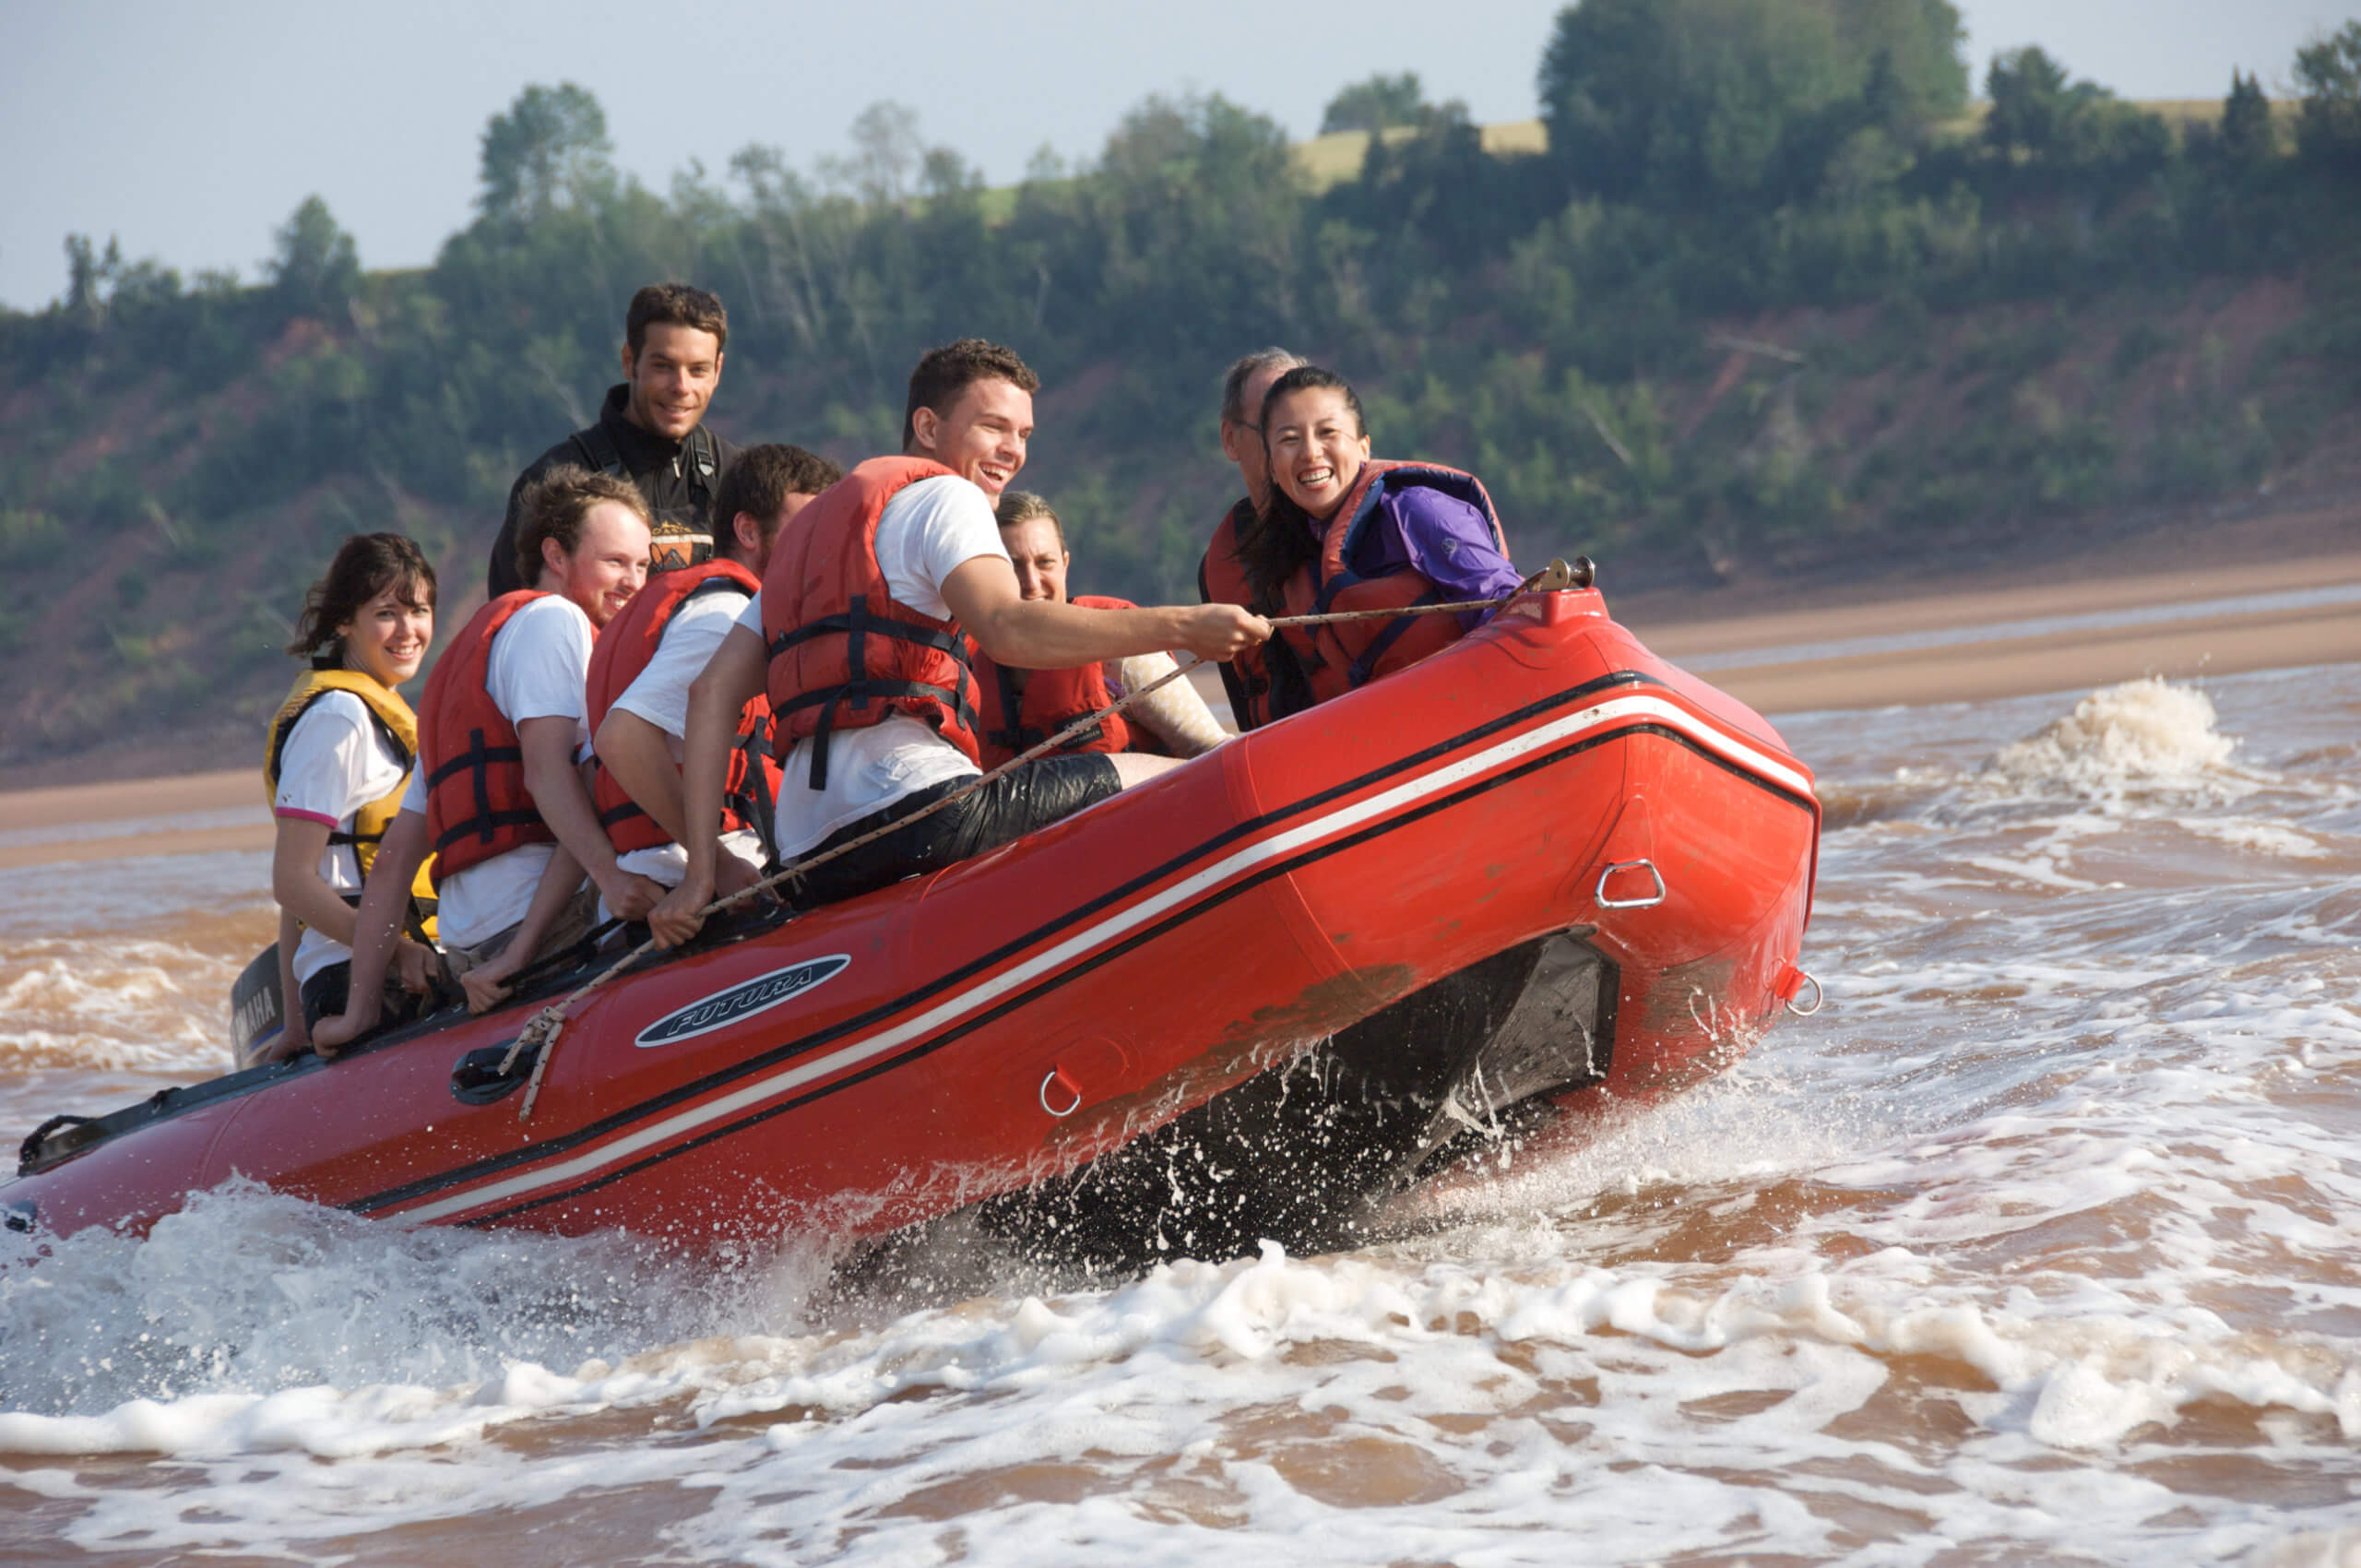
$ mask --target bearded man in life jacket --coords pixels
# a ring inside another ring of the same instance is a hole
[[[1268,637],[1268,623],[1236,605],[1093,610],[1024,595],[991,509],[1026,461],[1038,377],[1009,349],[971,338],[929,351],[910,375],[902,455],[868,459],[809,506],[774,556],[758,594],[692,688],[684,770],[689,862],[682,882],[648,918],[658,940],[676,944],[696,932],[714,892],[717,832],[731,737],[745,702],[766,695],[783,769],[775,830],[778,855],[790,862],[951,802],[802,878],[798,897],[809,904],[843,898],[975,855],[1093,804],[1177,763],[1136,753],[1045,756],[982,785],[979,696],[967,639],[1000,664],[1030,670],[1062,669],[1178,648],[1217,659]]]

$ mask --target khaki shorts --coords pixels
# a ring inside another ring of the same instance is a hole
[[[577,942],[593,928],[599,895],[595,885],[587,881],[566,904],[536,951],[526,959],[527,965]],[[521,921],[482,941],[466,947],[446,948],[443,953],[446,972],[454,982],[466,973],[504,954],[521,927]]]

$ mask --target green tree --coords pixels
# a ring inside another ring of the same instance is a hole
[[[611,182],[611,149],[603,111],[591,92],[569,81],[553,88],[535,84],[525,89],[506,111],[491,118],[481,139],[479,209],[487,217],[529,221],[561,206],[576,205]]]
[[[1376,132],[1396,126],[1414,126],[1422,123],[1429,112],[1418,76],[1413,71],[1394,76],[1378,74],[1341,89],[1326,107],[1320,128],[1321,135],[1347,131]]]
[[[1575,189],[1669,208],[1770,207],[1806,195],[1819,185],[1828,162],[1857,131],[1869,125],[1911,134],[1954,112],[1965,94],[1958,15],[1947,0],[1581,0],[1560,13],[1537,80],[1552,156]]]
[[[1105,347],[1121,350],[1235,352],[1228,345],[1285,337],[1295,307],[1296,257],[1305,208],[1283,130],[1275,122],[1216,96],[1176,100],[1153,97],[1124,115],[1087,183],[1086,220],[1097,260],[1074,268],[1096,272]]]
[[[1992,107],[1984,125],[1984,139],[2004,157],[2021,150],[2036,159],[2054,155],[2067,147],[2072,123],[2083,112],[2096,89],[2089,84],[2071,84],[2067,70],[2037,46],[2026,46],[1996,53],[1987,71],[1986,92]]]
[[[901,203],[912,194],[913,181],[924,164],[928,153],[919,132],[919,117],[914,110],[888,100],[869,104],[854,120],[850,133],[854,151],[849,158],[828,160],[825,167],[832,179],[866,206],[879,207]]]
[[[314,194],[303,200],[276,234],[276,252],[270,266],[272,287],[286,315],[326,318],[345,315],[361,283],[362,269],[354,239],[337,223],[323,198]]]
[[[2231,88],[2225,101],[2219,134],[2223,150],[2235,163],[2254,164],[2269,159],[2275,150],[2275,138],[2269,102],[2253,74],[2243,75],[2234,68]]]
[[[94,332],[103,329],[115,279],[124,266],[118,240],[112,235],[102,254],[87,235],[70,232],[63,243],[68,263],[68,287],[64,304],[67,318]]]
[[[2349,172],[2361,172],[2361,20],[2350,21],[2335,34],[2297,50],[2294,73],[2303,93],[2298,124],[2298,145],[2305,157]]]
[[[2056,170],[2087,170],[2115,176],[2145,173],[2162,166],[2172,154],[2171,134],[2159,116],[2118,100],[2110,90],[2091,81],[2071,79],[2065,67],[2035,45],[1997,53],[1985,78],[1991,109],[1983,132],[1987,146],[2006,160],[2022,152],[2028,160]]]

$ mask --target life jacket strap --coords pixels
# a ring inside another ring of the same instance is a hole
[[[842,636],[847,638],[846,666],[855,676],[844,683],[807,692],[773,709],[779,725],[775,744],[785,742],[787,716],[813,707],[821,707],[808,778],[814,791],[825,788],[826,759],[837,708],[848,703],[858,712],[872,698],[914,697],[931,699],[952,709],[961,728],[972,735],[979,731],[982,724],[966,692],[973,678],[963,635],[955,628],[932,629],[869,612],[865,595],[852,595],[847,611],[785,631],[767,644],[768,658],[775,659],[800,644],[825,636]],[[964,679],[950,689],[921,683],[874,680],[868,675],[866,641],[872,635],[950,654]]]
[[[1023,753],[1048,737],[1048,731],[1026,727],[1022,720],[1023,695],[1018,687],[1014,672],[1006,666],[994,665],[993,669],[1003,714],[1007,722],[1005,728],[986,732],[981,737],[989,746],[1006,749],[1013,754]],[[1077,741],[1095,739],[1097,732],[1095,725],[1091,734]]]
[[[429,795],[448,779],[464,771],[471,773],[473,813],[444,832],[433,846],[437,853],[471,834],[488,844],[500,827],[535,825],[543,821],[537,810],[493,812],[489,792],[489,766],[494,763],[523,763],[520,746],[488,746],[483,730],[472,728],[469,748],[433,771],[426,781]]]
[[[815,790],[825,789],[826,760],[837,709],[848,702],[858,709],[872,698],[912,697],[933,700],[953,710],[964,729],[974,734],[981,723],[963,692],[918,682],[862,680],[803,694],[776,710],[777,719],[815,706],[821,708],[813,741],[812,763],[808,774],[809,787]]]
[[[1362,653],[1347,670],[1347,685],[1356,688],[1372,678],[1376,666],[1384,654],[1405,635],[1416,626],[1418,618],[1404,614],[1388,623],[1370,641]],[[1442,590],[1430,588],[1407,608],[1445,602]]]
[[[735,749],[742,770],[739,788],[726,794],[726,802],[754,829],[764,847],[766,863],[776,862],[776,804],[768,779],[767,759],[771,747],[771,725],[768,719],[759,718],[740,735]]]

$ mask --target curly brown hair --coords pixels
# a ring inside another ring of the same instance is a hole
[[[516,534],[516,564],[520,579],[529,586],[538,579],[543,566],[542,541],[553,539],[569,556],[577,547],[585,518],[592,506],[605,501],[623,505],[652,529],[652,516],[647,502],[634,483],[616,476],[572,466],[560,466],[548,470],[521,492],[518,506],[520,523]]]
[[[713,528],[718,553],[727,554],[735,539],[734,519],[742,513],[760,519],[768,536],[788,496],[794,494],[816,495],[843,478],[843,469],[831,460],[799,446],[784,444],[763,444],[742,449],[720,481],[713,500]]]

